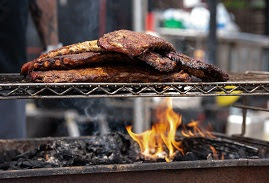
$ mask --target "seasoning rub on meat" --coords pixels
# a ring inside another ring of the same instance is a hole
[[[191,58],[181,53],[176,52],[172,44],[160,38],[148,34],[135,32],[127,30],[118,30],[104,35],[97,40],[84,42],[66,46],[41,55],[40,57],[24,64],[21,69],[21,74],[30,76],[34,82],[185,82],[190,81],[190,75],[199,78],[203,81],[227,81],[229,78],[227,74],[216,66],[197,60]]]

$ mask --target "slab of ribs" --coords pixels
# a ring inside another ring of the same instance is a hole
[[[84,42],[66,46],[46,53],[41,55],[37,58],[24,64],[21,69],[21,74],[30,77],[33,82],[57,83],[60,82],[124,82],[128,83],[139,82],[192,82],[192,76],[203,81],[212,81],[223,82],[229,79],[228,75],[223,71],[214,65],[206,63],[200,60],[196,60],[176,51],[172,44],[158,37],[143,33],[135,32],[127,30],[118,30],[104,35],[97,40]]]

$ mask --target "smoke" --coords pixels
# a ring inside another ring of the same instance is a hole
[[[59,2],[58,14],[59,34],[59,38],[63,45],[66,45],[89,40],[93,40],[98,38],[99,15],[99,0],[80,0],[76,1],[72,0],[68,0],[67,3],[63,4]]]
[[[133,117],[132,110],[133,103],[131,99],[123,99],[101,98],[89,98],[85,99],[70,99],[52,100],[49,106],[49,101],[45,101],[46,108],[51,109],[58,109],[69,110],[77,112],[77,121],[79,125],[79,129],[82,135],[102,135],[112,131],[113,132],[119,132],[126,133],[125,126],[131,124]],[[41,107],[41,101],[40,104]]]

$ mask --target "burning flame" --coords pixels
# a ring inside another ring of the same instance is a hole
[[[212,152],[213,159],[215,160],[219,160],[219,159],[218,153],[217,153],[216,149],[212,146],[210,144],[210,148]],[[221,156],[220,160],[221,159],[222,160],[224,160],[224,154],[222,151]]]
[[[132,126],[127,126],[126,129],[131,137],[139,144],[141,153],[146,160],[154,160],[159,158],[164,159],[169,162],[173,159],[178,151],[184,155],[184,151],[181,142],[175,140],[176,136],[176,132],[178,128],[182,122],[182,116],[173,111],[171,98],[166,98],[162,104],[156,109],[156,115],[158,122],[152,125],[152,129],[142,132],[144,133],[137,134],[132,132]],[[207,136],[212,138],[216,137],[209,132],[210,131],[205,131],[201,130],[198,126],[198,122],[193,121],[184,126],[183,125],[182,135],[185,137],[201,136],[203,137]],[[192,129],[192,131],[187,129],[187,128]]]
[[[196,121],[192,121],[186,125],[188,127],[193,129],[193,132],[189,130],[187,130],[185,126],[183,126],[182,135],[185,137],[190,137],[199,136],[206,137],[206,136],[211,138],[215,138],[215,137],[210,131],[206,131],[202,130],[198,127],[198,122]]]
[[[131,131],[131,126],[126,127],[129,134],[140,146],[141,154],[144,155],[145,159],[152,159],[163,158],[167,161],[170,161],[175,155],[176,150],[177,150],[184,154],[184,152],[181,146],[181,143],[176,141],[175,138],[177,129],[180,124],[182,119],[180,115],[174,112],[172,108],[172,101],[169,97],[165,102],[161,104],[161,105],[156,111],[156,115],[158,122],[153,125],[151,130],[148,130],[140,134],[136,134]],[[168,155],[164,149],[164,144],[168,150]]]
[[[218,160],[219,158],[218,159],[218,154],[216,150],[213,146],[210,145],[210,148],[213,154],[213,158],[214,160]]]

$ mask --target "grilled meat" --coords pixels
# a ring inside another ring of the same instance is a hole
[[[97,46],[97,40],[93,40],[95,41],[87,41],[80,43],[78,43],[62,47],[58,49],[53,50],[39,56],[38,58],[28,62],[23,65],[21,69],[21,73],[22,75],[26,75],[34,69],[36,68],[34,66],[38,67],[35,69],[39,70],[41,68],[43,69],[44,67],[48,68],[47,66],[48,64],[51,65],[51,62],[44,59],[49,58],[53,58],[57,56],[63,55],[67,55],[80,53],[91,52],[99,52],[101,51],[100,47]],[[45,63],[45,67],[41,65]]]
[[[21,71],[20,74],[25,76],[31,72],[33,70],[34,64],[35,63],[34,60],[32,61],[30,61],[22,65],[24,66],[21,67]]]
[[[63,55],[73,54],[87,52],[96,52],[101,51],[100,47],[97,46],[97,40],[92,40],[94,41],[87,41],[70,45],[59,48],[60,49],[53,50],[39,56],[38,59],[39,60],[43,59],[44,58],[52,58],[56,56]]]
[[[161,56],[161,55],[154,52],[148,52],[142,55],[141,57],[133,59],[124,54],[115,52],[85,52],[83,53],[66,55],[56,56],[52,58],[35,59],[35,60],[26,63],[22,66],[21,71],[21,75],[26,75],[33,70],[40,71],[53,70],[72,69],[90,65],[96,63],[102,63],[109,62],[111,63],[123,61],[131,65],[133,62],[139,62],[142,60],[151,66],[160,71],[164,71],[168,72],[170,71],[174,71],[176,67],[176,62],[166,57]]]
[[[120,30],[105,34],[97,41],[88,41],[67,46],[54,50],[42,55],[38,58],[23,65],[21,69],[21,74],[25,75],[29,74],[35,82],[82,82],[86,81],[95,82],[153,82],[176,81],[190,81],[189,74],[205,81],[227,81],[229,78],[227,74],[217,67],[191,58],[183,54],[176,52],[172,45],[160,38],[146,34],[125,30]],[[105,65],[107,63],[113,65]],[[89,68],[84,69],[85,66]]]
[[[130,31],[128,30],[120,30],[112,32],[111,32],[104,35],[98,40],[98,46],[102,48],[103,50],[108,51],[113,51],[126,54],[127,55],[132,58],[136,56],[140,56],[146,52],[150,50],[155,50],[155,52],[160,53],[167,53],[175,50],[172,44],[167,42],[166,41],[162,39],[148,34]]]
[[[103,66],[99,66],[88,68],[68,70],[62,70],[40,71],[33,71],[30,73],[31,79],[35,82],[55,83],[62,82],[125,82],[129,83],[134,82],[185,82],[190,81],[190,76],[182,71],[175,73],[164,73],[166,74],[161,73],[156,70],[148,69],[149,68],[137,65],[130,66],[128,65],[105,65]]]
[[[144,61],[160,71],[164,71],[169,72],[178,69],[177,64],[178,62],[185,71],[189,74],[199,78],[205,81],[227,81],[229,78],[227,74],[217,67],[211,64],[208,64],[191,58],[183,54],[175,52],[175,50],[171,44],[161,39],[147,34],[141,33],[125,30],[121,30],[113,32],[106,34],[98,40],[98,46],[107,51],[113,51],[122,53],[126,54],[131,57],[136,57]],[[172,62],[175,61],[176,63]]]
[[[33,70],[41,71],[52,70],[61,70],[72,69],[81,67],[86,66],[97,63],[113,62],[120,61],[131,62],[129,63],[136,61],[131,59],[126,55],[120,53],[108,52],[105,53],[101,52],[83,52],[85,53],[74,54],[68,55],[56,56],[52,58],[46,58],[39,60],[35,60],[24,64],[21,70],[21,73],[25,75]]]
[[[155,52],[151,51],[147,52],[138,57],[136,57],[140,60],[142,60],[156,69],[162,72],[168,72],[176,70],[177,63],[176,62],[172,60],[167,57],[163,57],[163,56]]]
[[[229,76],[219,68],[212,64],[208,64],[204,62],[191,58],[183,54],[174,52],[171,52],[166,56],[172,60],[179,62],[180,62],[185,72],[187,72],[187,73],[203,80],[204,81],[218,81],[222,82],[223,81],[227,81],[229,78]]]

